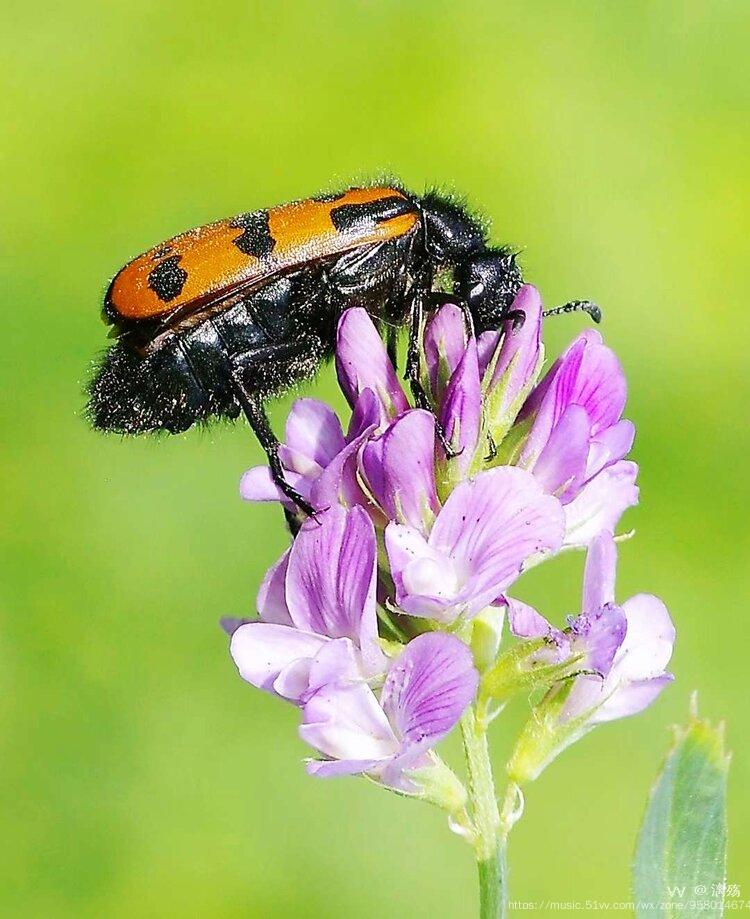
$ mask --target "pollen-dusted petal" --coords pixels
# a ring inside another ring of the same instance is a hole
[[[573,652],[583,652],[581,666],[594,671],[604,677],[608,675],[612,667],[615,656],[623,644],[627,630],[627,622],[623,610],[615,604],[608,604],[590,612],[583,612],[572,620],[570,624]]]
[[[359,507],[346,510],[337,504],[321,514],[318,520],[311,519],[304,524],[291,547],[286,582],[286,599],[292,620],[298,628],[336,638],[349,638],[360,648],[367,666],[378,667],[383,657],[378,644],[375,602],[376,543],[373,524],[365,511]]]
[[[399,382],[398,377],[379,334],[366,310],[360,307],[345,310],[338,323],[336,351],[336,371],[341,389],[352,407],[356,404],[357,398],[366,387],[375,393],[383,408],[383,420],[394,417],[408,409],[408,402]]]
[[[452,730],[475,695],[479,678],[469,648],[456,637],[443,633],[434,632],[423,634],[412,640],[400,656],[391,666],[382,691],[381,703],[400,740],[405,744],[426,749],[435,745]]]

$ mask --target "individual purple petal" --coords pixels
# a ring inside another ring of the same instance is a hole
[[[372,389],[382,405],[384,422],[408,409],[408,403],[382,341],[367,311],[362,307],[345,310],[338,323],[336,350],[336,366],[338,379],[343,392],[352,407],[356,404],[357,398],[365,388]]]
[[[604,469],[622,459],[630,452],[635,436],[635,426],[629,420],[622,420],[591,439],[590,448],[585,476],[587,481]]]
[[[336,638],[348,637],[360,648],[367,668],[377,670],[382,666],[382,653],[378,644],[375,599],[376,543],[374,527],[366,512],[358,506],[348,510],[335,505],[320,515],[319,521],[309,520],[302,527],[291,548],[286,581],[286,598],[291,617],[297,628]]]
[[[546,422],[550,428],[556,424],[568,404],[578,404],[585,408],[591,420],[593,436],[616,423],[621,416],[626,401],[627,389],[624,373],[614,352],[604,344],[600,332],[590,329],[580,334],[563,354],[553,365],[542,381],[530,395],[521,412],[523,418],[534,414],[541,409],[544,402],[551,404],[552,410]]]
[[[294,510],[294,505],[283,493],[274,481],[268,466],[259,466],[252,468],[244,473],[240,481],[240,496],[245,500],[255,502],[279,502]],[[308,477],[295,472],[285,471],[284,478],[296,491],[304,497],[309,497],[311,483]]]
[[[548,493],[556,495],[563,503],[570,493],[575,494],[577,484],[584,478],[589,448],[589,438],[590,424],[586,410],[577,405],[569,405],[561,417],[542,450],[533,468],[534,475]]]
[[[443,633],[424,633],[412,640],[391,667],[382,690],[381,704],[397,734],[404,744],[425,749],[436,744],[452,730],[475,695],[479,679],[469,648],[456,637]]]
[[[502,339],[498,333],[484,333],[482,344],[483,358],[480,367],[483,374],[493,362],[496,347],[500,342],[500,349],[491,371],[491,378],[485,382],[485,387],[491,389],[500,384],[503,386],[503,397],[498,409],[504,413],[528,391],[538,371],[542,353],[541,339],[542,305],[540,294],[533,285],[527,284],[521,287],[511,307],[512,311],[521,310],[526,315],[523,324],[517,329],[512,321],[506,321],[503,326]],[[496,336],[495,342],[488,336]]]
[[[310,695],[330,683],[345,681],[360,682],[363,678],[360,662],[354,646],[350,639],[345,638],[331,640],[324,644],[311,662],[309,667],[307,691]]]
[[[639,489],[635,482],[639,467],[633,462],[623,460],[608,467],[588,482],[575,499],[565,505],[565,546],[586,546],[599,534],[604,531],[614,532],[624,511],[638,502]]]
[[[363,763],[371,764],[366,769],[398,753],[399,743],[386,716],[371,689],[363,682],[339,682],[326,684],[309,698],[303,707],[303,721],[299,730],[301,738],[326,756],[341,761],[333,774],[357,773],[363,771]],[[312,770],[319,775],[326,774],[319,769]]]
[[[414,528],[390,522],[385,531],[385,543],[396,593],[396,600],[402,611],[411,615],[428,617],[447,622],[452,621],[458,613],[452,608],[462,586],[455,564],[452,560],[431,548],[422,534]]]
[[[258,622],[252,622],[239,627],[233,634],[230,645],[230,651],[242,678],[259,688],[271,692],[277,691],[274,685],[284,669],[302,660],[313,658],[327,640],[324,636],[302,631],[288,626]]]
[[[374,392],[368,388],[364,388],[357,398],[353,408],[347,435],[347,439],[351,441],[361,436],[364,432],[377,429],[381,425],[382,414],[380,402]]]
[[[553,551],[559,547],[562,535],[562,512],[558,500],[545,494],[535,478],[519,468],[499,467],[479,474],[472,480],[456,487],[439,514],[429,538],[430,547],[453,559],[467,574],[467,583],[473,596],[471,607],[476,611],[491,602],[515,580],[527,559],[541,552]]]
[[[454,304],[444,304],[426,323],[423,341],[426,368],[431,391],[435,405],[440,404],[448,381],[453,374],[464,354],[467,342],[466,325],[464,314],[460,307]]]
[[[286,468],[302,474],[318,473],[327,466],[344,447],[346,443],[339,419],[333,410],[323,402],[310,398],[302,398],[295,401],[287,418],[285,432],[285,442],[279,447],[279,455]]]
[[[450,379],[446,390],[440,413],[440,421],[442,429],[452,450],[457,455],[453,458],[458,472],[462,477],[468,473],[477,447],[481,425],[482,411],[481,383],[479,373],[476,340],[472,338]]]
[[[664,673],[657,677],[628,683],[623,685],[606,700],[592,715],[591,723],[596,724],[636,714],[648,707],[675,678],[671,673]]]
[[[382,767],[384,760],[381,758],[360,760],[354,759],[332,760],[311,760],[306,763],[306,770],[309,775],[321,778],[329,778],[375,772],[378,767]],[[308,739],[301,733],[302,739]]]
[[[503,333],[498,330],[488,330],[481,333],[477,338],[478,365],[480,371],[480,375],[484,378],[489,365],[495,356],[502,341]]]
[[[511,631],[516,637],[526,639],[546,638],[553,632],[553,628],[547,619],[531,606],[511,597],[506,597],[508,621]]]
[[[500,467],[478,474],[475,478],[456,487],[438,516],[426,544],[420,545],[413,532],[399,529],[392,523],[386,530],[386,544],[399,606],[413,615],[426,615],[448,623],[461,613],[473,615],[494,601],[520,573],[526,560],[536,554],[558,548],[562,537],[563,513],[557,498],[544,494],[538,482],[528,473],[512,467]]]
[[[616,654],[623,643],[627,629],[627,623],[623,610],[614,604],[609,604],[590,612],[583,612],[570,621],[569,631],[572,638],[573,651],[583,651],[582,667],[595,671],[604,678],[609,673]]]
[[[543,380],[529,396],[519,414],[519,420],[533,418],[533,423],[519,460],[523,468],[532,468],[568,406],[574,404],[585,409],[589,419],[591,437],[596,437],[619,421],[626,401],[626,380],[614,352],[602,343],[601,334],[591,329],[581,334],[555,363]]]
[[[283,553],[279,560],[267,570],[258,592],[256,604],[262,622],[293,626],[293,623],[286,603],[285,586],[289,556],[289,549]]]
[[[618,671],[621,678],[631,680],[643,679],[660,675],[665,669],[671,657],[675,640],[675,628],[665,604],[658,598],[649,594],[638,594],[625,601],[622,605],[628,624],[628,633],[621,650],[622,658],[618,662]]]
[[[439,507],[436,490],[434,468],[435,432],[435,418],[431,413],[418,409],[406,412],[393,422],[382,436],[364,445],[361,454],[361,467],[372,493],[389,519],[409,524],[423,531],[427,529]]]
[[[604,531],[592,540],[588,548],[583,579],[583,589],[581,610],[586,611],[594,611],[608,604],[614,603],[617,560],[617,549],[611,532]]]
[[[356,437],[347,444],[344,448],[322,472],[312,486],[310,493],[310,501],[316,509],[324,510],[336,504],[351,507],[358,505],[366,506],[371,503],[369,498],[363,491],[358,479],[358,455],[362,446],[374,434],[375,426],[365,429]]]
[[[241,626],[253,621],[249,619],[233,617],[221,617],[219,624],[223,631],[231,638],[235,631]]]

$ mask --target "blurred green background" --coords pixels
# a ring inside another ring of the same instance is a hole
[[[154,441],[107,439],[88,431],[80,410],[87,367],[106,341],[98,310],[108,279],[126,258],[186,227],[390,170],[416,190],[434,182],[455,186],[494,220],[494,239],[524,246],[524,265],[550,305],[586,294],[606,308],[604,332],[629,373],[643,498],[623,522],[639,532],[621,551],[620,596],[647,589],[665,598],[677,623],[676,683],[646,715],[603,727],[568,752],[529,790],[526,816],[513,836],[510,856],[513,897],[526,900],[628,900],[631,851],[648,790],[668,743],[667,725],[685,717],[690,690],[699,688],[703,713],[726,720],[732,750],[729,880],[750,897],[750,773],[747,756],[748,396],[750,6],[744,0],[610,3],[520,2],[222,2],[11,2],[0,23],[3,122],[0,243],[2,285],[0,667],[0,821],[3,839],[0,914],[11,916],[470,916],[475,912],[474,869],[469,849],[449,834],[439,813],[356,780],[315,781],[304,776],[294,710],[243,685],[228,656],[218,617],[251,614],[259,579],[286,543],[278,511],[239,502],[238,476],[262,454],[242,425]],[[559,559],[528,577],[525,596],[550,613],[576,610],[582,558]],[[548,354],[562,347],[585,323],[577,316],[549,326]],[[495,725],[497,766],[522,709],[519,705]],[[327,369],[312,389],[334,398],[333,374]],[[272,411],[281,425],[289,400]]]

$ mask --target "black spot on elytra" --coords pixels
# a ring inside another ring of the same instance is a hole
[[[331,209],[331,220],[337,231],[341,233],[351,233],[369,230],[377,225],[400,215],[413,212],[414,207],[408,199],[393,195],[369,202],[356,204],[345,204]]]
[[[188,276],[186,271],[178,266],[182,256],[171,256],[154,267],[148,275],[148,285],[162,302],[169,302],[178,296],[181,292]]]
[[[230,227],[242,229],[244,232],[234,240],[234,244],[243,253],[260,259],[270,255],[275,245],[275,241],[271,235],[269,227],[269,217],[267,211],[257,211],[239,215],[231,221]]]

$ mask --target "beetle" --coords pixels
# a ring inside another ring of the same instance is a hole
[[[428,404],[420,382],[419,341],[425,312],[446,301],[458,302],[476,333],[524,318],[511,305],[523,281],[514,250],[490,246],[484,226],[458,201],[434,191],[419,197],[395,184],[380,184],[307,199],[246,213],[190,230],[152,248],[125,265],[113,278],[105,297],[102,317],[111,325],[116,342],[104,355],[89,384],[88,414],[95,428],[132,435],[158,431],[183,432],[197,422],[244,414],[267,454],[273,477],[283,492],[305,513],[312,514],[311,506],[286,482],[278,455],[278,443],[265,413],[265,401],[310,376],[333,354],[337,319],[348,306],[364,306],[387,331],[388,350],[395,362],[397,330],[407,323],[409,334],[405,373],[418,406]],[[546,314],[584,310],[599,322],[600,309],[591,301],[573,301]],[[449,291],[436,291],[438,278],[447,273],[451,278]]]

